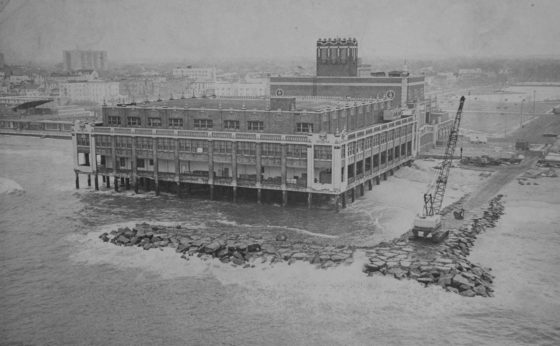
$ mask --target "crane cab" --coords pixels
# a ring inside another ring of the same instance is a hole
[[[438,214],[430,216],[426,216],[418,215],[415,219],[413,223],[412,234],[411,240],[423,240],[434,243],[438,243],[444,240],[449,235],[449,231],[443,232],[440,231],[441,227],[441,216]]]

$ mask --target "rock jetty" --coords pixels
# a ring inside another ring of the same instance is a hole
[[[440,244],[431,244],[415,241],[409,241],[410,232],[390,242],[381,243],[365,252],[369,258],[369,263],[365,264],[364,271],[369,275],[380,274],[393,276],[397,279],[413,279],[424,285],[439,285],[448,291],[469,297],[477,296],[492,297],[493,293],[492,283],[494,276],[489,272],[492,270],[470,262],[467,258],[478,234],[489,228],[494,227],[504,210],[502,199],[503,195],[498,195],[489,202],[489,206],[483,212],[481,217],[470,218],[470,224],[450,231],[449,237]]]
[[[121,246],[133,246],[140,247],[145,250],[160,249],[167,247],[172,248],[186,260],[193,256],[201,257],[203,259],[216,258],[225,263],[230,263],[234,266],[252,267],[257,263],[267,263],[271,264],[283,262],[290,264],[296,261],[304,261],[315,265],[319,268],[328,268],[343,264],[349,264],[353,263],[354,247],[345,245],[332,245],[316,244],[312,242],[303,242],[295,237],[291,239],[285,233],[244,234],[234,233],[230,234],[222,233],[210,235],[199,229],[190,229],[179,226],[165,226],[143,223],[131,228],[122,228],[101,234],[99,238],[106,242]]]

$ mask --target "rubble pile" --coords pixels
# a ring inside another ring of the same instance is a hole
[[[448,238],[440,244],[432,244],[408,240],[408,233],[389,243],[381,243],[368,251],[369,263],[365,264],[364,271],[370,275],[377,273],[384,275],[391,275],[398,279],[413,279],[425,285],[438,285],[449,291],[469,297],[478,296],[489,297],[493,296],[492,282],[494,277],[490,273],[491,269],[485,268],[466,260],[477,236],[488,228],[493,228],[504,211],[501,194],[490,201],[489,206],[483,213],[482,217],[472,218],[470,224],[455,230],[451,230]]]
[[[263,234],[232,234],[221,233],[214,235],[209,235],[198,229],[190,229],[179,226],[161,226],[142,223],[131,229],[127,227],[103,233],[98,237],[105,242],[109,242],[120,246],[135,246],[148,250],[152,249],[173,248],[186,260],[193,256],[197,256],[203,259],[216,258],[225,263],[230,263],[234,266],[253,267],[257,261],[270,264],[284,262],[291,264],[296,261],[305,261],[315,265],[320,268],[334,267],[340,264],[351,264],[353,261],[354,247],[342,245],[321,245],[288,239],[287,235],[267,233]]]

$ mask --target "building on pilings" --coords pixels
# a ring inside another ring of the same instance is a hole
[[[259,203],[263,193],[275,192],[284,206],[292,196],[307,197],[308,204],[321,197],[329,199],[337,206],[345,206],[347,199],[364,194],[364,186],[371,187],[399,167],[410,163],[416,154],[416,117],[402,116],[398,108],[393,107],[389,98],[354,99],[302,96],[298,97],[246,98],[192,98],[103,107],[103,125],[99,126],[77,123],[73,129],[74,160],[77,188],[80,174],[87,174],[90,185],[92,175],[97,189],[100,175],[109,187],[112,177],[116,190],[120,181],[138,190],[138,185],[146,187],[146,181],[158,193],[161,185],[194,186],[206,186],[212,199],[218,186],[221,191],[227,190],[235,201],[239,189],[251,190]]]

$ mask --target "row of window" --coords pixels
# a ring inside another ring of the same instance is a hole
[[[183,152],[200,153],[208,153],[209,143],[207,140],[186,139],[180,139],[176,142],[174,138],[158,138],[157,145],[158,150],[174,151],[177,143],[179,151]],[[307,145],[288,144],[286,150],[286,156],[292,158],[307,158]],[[261,143],[261,156],[267,156],[280,157],[282,152],[281,144],[277,143]],[[256,156],[256,143],[253,142],[237,142],[237,154]],[[213,141],[213,152],[219,154],[227,154],[232,153],[233,143],[228,141]],[[148,137],[136,137],[136,149],[153,150],[153,139]],[[132,137],[119,136],[115,136],[115,144],[116,148],[132,148]],[[96,147],[111,147],[111,137],[107,135],[96,135]],[[324,154],[320,158],[327,158]],[[331,146],[324,146],[329,148]]]
[[[194,129],[199,130],[212,130],[214,126],[212,119],[194,119]],[[264,131],[264,121],[247,121],[247,129],[250,131]],[[296,132],[301,133],[308,133],[313,132],[313,123],[296,123]],[[240,130],[240,120],[224,120],[222,128],[230,130]],[[184,120],[181,118],[170,118],[168,121],[168,128],[184,128]],[[162,122],[161,118],[147,118],[147,127],[162,127]],[[137,117],[127,117],[127,126],[142,126],[141,118]],[[108,116],[108,126],[121,126],[121,117],[115,116]]]
[[[386,142],[405,135],[407,130],[411,133],[412,129],[412,125],[405,127],[401,127],[396,129],[387,131],[382,133],[352,142],[348,143],[348,155],[352,155],[363,151],[374,146],[378,146],[380,143],[384,143]],[[345,148],[343,148],[343,159],[345,156]]]

